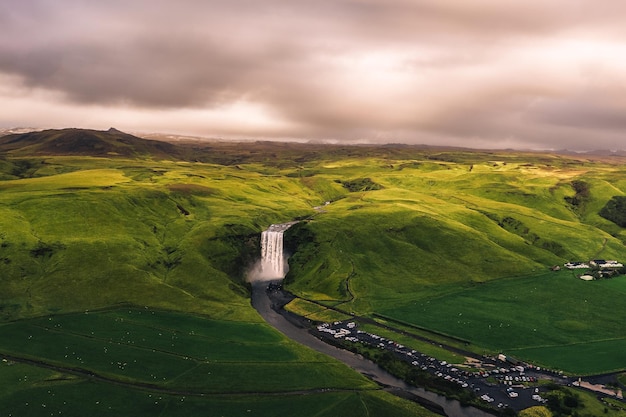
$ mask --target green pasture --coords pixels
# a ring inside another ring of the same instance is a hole
[[[296,298],[285,306],[285,310],[292,312],[297,315],[309,318],[311,320],[321,322],[330,322],[346,320],[350,319],[350,316],[340,313],[336,311],[308,301],[298,298]]]
[[[435,415],[410,402],[402,400],[382,391],[358,390],[319,392],[315,391],[301,392],[296,395],[270,396],[254,394],[220,395],[194,395],[190,393],[168,394],[161,392],[134,388],[81,379],[56,372],[21,364],[0,363],[0,402],[3,416],[50,416],[81,417],[86,415],[119,417],[165,415],[169,416],[212,415],[217,411],[220,416],[233,416],[252,415],[259,416],[292,415],[296,413],[300,416],[360,416],[364,415],[395,416],[432,416]]]
[[[266,392],[321,388],[372,388],[371,383],[342,365],[324,356],[301,348],[264,324],[239,322],[225,322],[159,311],[129,309],[123,310],[85,313],[19,321],[0,325],[0,353],[36,360],[59,367],[87,371],[115,380],[164,386],[203,392]]]
[[[417,300],[382,312],[388,316],[469,340],[478,347],[482,347],[489,352],[504,352],[552,367],[575,373],[597,373],[623,369],[626,343],[626,329],[621,315],[615,313],[626,309],[626,278],[622,277],[606,280],[586,282],[579,279],[570,271],[546,273],[534,276],[504,279],[460,289],[454,292],[425,300]]]
[[[214,320],[192,315],[147,309],[118,309],[24,320],[0,325],[0,356],[9,355],[42,362],[57,369],[51,370],[6,360],[0,363],[0,403],[3,415],[42,415],[82,416],[193,415],[219,410],[220,415],[241,415],[249,412],[261,416],[274,416],[277,411],[307,416],[360,415],[372,412],[378,415],[429,416],[433,414],[413,404],[378,390],[377,386],[338,362],[300,347],[264,324]],[[84,372],[107,377],[111,382],[98,381],[85,376]]]
[[[616,339],[585,342],[578,342],[566,345],[562,345],[513,349],[509,351],[512,356],[521,359],[530,360],[539,365],[552,368],[562,369],[575,375],[596,374],[600,372],[611,372],[624,370],[626,361],[626,336]]]
[[[439,345],[424,341],[390,330],[371,324],[359,324],[359,329],[394,341],[429,356],[436,358],[441,361],[445,360],[450,363],[460,365],[464,364],[466,359],[462,356],[440,347]]]

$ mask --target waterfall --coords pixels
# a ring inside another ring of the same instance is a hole
[[[260,277],[264,279],[283,279],[287,272],[287,267],[283,244],[283,235],[285,231],[295,223],[294,222],[279,224],[273,224],[266,230],[262,232],[261,239],[261,264]]]
[[[268,278],[284,278],[285,273],[283,249],[283,231],[275,231],[267,230],[262,233],[261,239],[261,250],[262,262],[261,266],[262,274]]]

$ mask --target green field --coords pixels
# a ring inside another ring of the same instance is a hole
[[[121,412],[131,415],[151,415],[165,412],[169,415],[181,415],[217,407],[227,415],[236,415],[244,410],[253,409],[256,415],[275,415],[276,410],[292,410],[296,407],[308,407],[311,416],[336,412],[349,414],[354,407],[361,410],[351,415],[361,415],[364,409],[377,410],[386,407],[403,415],[429,415],[420,409],[379,391],[376,385],[330,358],[301,348],[264,324],[220,321],[191,315],[147,309],[124,309],[29,319],[5,324],[0,327],[3,338],[0,353],[10,359],[0,365],[0,401],[4,415],[49,415],[42,412],[58,415],[114,415]],[[28,359],[44,368],[18,363]]]
[[[624,347],[626,343],[626,328],[621,316],[614,312],[626,310],[626,277],[620,277],[609,280],[586,282],[576,278],[571,271],[550,272],[535,276],[506,279],[470,287],[432,299],[416,301],[401,307],[385,311],[386,315],[466,339],[493,352],[506,352],[519,359],[532,359],[542,365],[547,365],[575,373],[597,373],[622,369],[626,360]]]
[[[165,415],[170,416],[211,415],[218,411],[220,416],[235,417],[246,415],[264,416],[291,415],[296,409],[299,416],[341,415],[348,416],[378,415],[385,416],[434,416],[420,407],[381,391],[351,391],[318,393],[314,392],[295,395],[272,395],[268,396],[249,394],[219,395],[168,394],[141,389],[135,389],[108,383],[81,380],[51,371],[22,364],[9,365],[0,364],[0,401],[3,416],[44,416],[55,415],[67,417],[100,416],[146,416]]]
[[[309,395],[297,400],[319,404],[311,414],[334,415],[336,406],[357,409],[354,402],[372,407],[382,404],[403,408],[406,403],[373,389],[374,385],[346,368],[289,342],[268,327],[250,305],[246,272],[259,255],[259,233],[272,223],[306,219],[288,230],[285,240],[292,257],[285,287],[302,297],[360,315],[378,314],[467,341],[478,352],[501,352],[573,373],[595,373],[624,369],[626,277],[590,282],[579,281],[571,272],[548,273],[549,266],[595,258],[626,260],[626,230],[598,214],[613,197],[626,195],[626,169],[623,161],[535,153],[448,151],[407,147],[362,147],[253,143],[243,146],[217,143],[204,148],[187,148],[177,156],[123,153],[116,157],[72,156],[12,149],[0,155],[0,352],[64,369],[74,368],[102,376],[98,382],[80,375],[55,379],[51,370],[36,370],[25,363],[1,368],[4,387],[16,384],[8,369],[28,368],[41,382],[17,385],[0,399],[6,405],[50,385],[69,396],[70,387],[120,391],[120,398],[148,396],[137,384],[210,395],[212,399],[193,397],[198,407],[216,400],[225,411],[256,402],[270,410],[295,390],[314,391],[323,387],[354,391]],[[326,316],[326,309],[299,304],[291,307],[320,318]],[[112,380],[134,386],[128,389],[103,381]],[[181,397],[168,393],[171,408]],[[333,398],[327,403],[312,398],[326,395]]]
[[[319,388],[352,389],[373,388],[372,384],[348,370],[342,365],[322,355],[299,349],[296,345],[265,325],[254,323],[218,321],[165,312],[129,309],[116,311],[61,316],[13,322],[0,327],[4,340],[1,348],[4,353],[38,361],[68,369],[77,369],[115,380],[165,387],[204,393],[265,392],[293,391]]]

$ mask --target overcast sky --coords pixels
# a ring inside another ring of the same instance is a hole
[[[235,138],[331,139],[341,141],[400,142],[499,148],[572,149],[626,149],[626,0],[261,0],[22,0],[0,2],[0,126],[115,128],[137,132],[161,132]]]

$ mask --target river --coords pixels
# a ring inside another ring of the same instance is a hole
[[[257,281],[252,283],[252,305],[268,323],[291,339],[299,343],[339,360],[369,378],[381,384],[401,390],[440,406],[448,417],[493,417],[493,415],[472,407],[464,407],[458,401],[448,399],[443,396],[418,388],[410,386],[403,381],[390,374],[371,361],[347,351],[327,344],[316,338],[305,329],[293,324],[271,307],[271,301],[266,290],[268,281]]]

